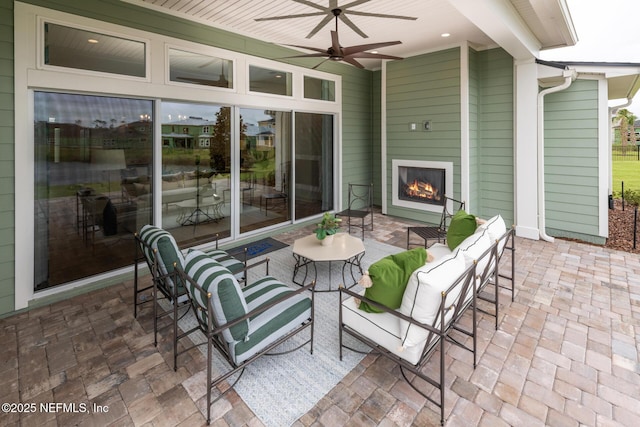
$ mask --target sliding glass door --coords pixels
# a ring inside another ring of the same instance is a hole
[[[289,221],[291,217],[290,209],[291,193],[291,112],[244,108],[240,110],[239,143],[239,181],[240,202],[238,207],[240,211],[240,233],[250,232],[265,227]]]
[[[35,291],[131,265],[134,257],[133,234],[154,221],[154,206],[160,209],[161,227],[170,231],[182,248],[210,243],[216,236],[233,238],[265,228],[316,215],[334,208],[334,115],[295,112],[295,159],[293,163],[293,112],[193,103],[160,102],[161,134],[158,138],[161,170],[153,170],[154,101],[102,96],[34,92],[35,229],[34,249]]]
[[[146,100],[45,92],[34,92],[34,290],[40,290],[130,265],[134,258],[133,232],[137,230],[137,223],[151,223],[153,207],[148,202],[152,195],[153,102]]]
[[[180,246],[190,246],[210,242],[217,234],[220,239],[231,236],[231,217],[233,213],[232,192],[233,188],[231,154],[231,130],[232,108],[227,106],[185,103],[163,102],[161,107],[162,125],[162,176],[159,194],[162,208],[162,227],[172,233]]]
[[[333,115],[308,113],[296,113],[295,120],[295,219],[301,219],[334,209],[334,162],[333,139],[334,134]]]

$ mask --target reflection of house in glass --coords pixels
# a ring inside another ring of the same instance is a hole
[[[215,123],[200,117],[188,117],[188,118],[172,122],[162,124],[162,131],[163,147],[176,148],[207,148],[211,146],[212,140],[212,130]]]
[[[257,135],[256,149],[261,151],[265,151],[270,150],[274,148],[275,122],[275,118],[270,118],[270,119],[259,121],[259,131]]]

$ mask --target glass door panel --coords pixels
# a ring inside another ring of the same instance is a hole
[[[334,175],[333,162],[333,115],[308,113],[296,113],[295,148],[295,218],[299,219],[311,216],[334,209],[333,179]]]
[[[159,193],[162,209],[162,227],[172,233],[180,247],[192,246],[211,241],[217,233],[221,239],[231,235],[231,217],[233,209],[231,194],[232,185],[231,172],[231,108],[223,106],[162,102],[162,187]]]
[[[289,221],[291,192],[289,182],[291,175],[291,113],[270,110],[240,109],[240,135],[239,148],[240,182],[239,186],[240,232],[245,233],[265,227]]]
[[[134,255],[133,233],[139,229],[139,224],[151,223],[152,207],[148,201],[152,195],[153,101],[110,97],[42,92],[34,92],[34,99],[34,232],[34,264],[35,272],[34,289],[37,291],[133,264]]]

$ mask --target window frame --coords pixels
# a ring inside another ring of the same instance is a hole
[[[77,24],[43,16],[38,16],[37,21],[37,51],[36,68],[43,70],[59,71],[66,73],[78,74],[88,76],[95,76],[147,82],[151,81],[150,73],[151,67],[151,40],[149,39],[115,31],[100,27],[92,27],[87,25]],[[108,36],[141,43],[144,45],[144,77],[98,71],[47,64],[45,62],[45,25],[49,23],[82,31],[93,32]]]

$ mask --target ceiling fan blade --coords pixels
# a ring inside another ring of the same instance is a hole
[[[326,49],[322,49],[308,46],[296,45],[285,44],[282,46],[286,46],[300,48],[310,50],[317,52],[323,53],[324,54],[328,54],[326,51]]]
[[[207,66],[212,64],[212,63],[216,61],[215,60],[211,60],[206,62],[205,63],[198,66],[197,68],[202,68],[207,67]]]
[[[257,19],[253,19],[258,22],[265,21],[281,20],[288,19],[300,18],[316,16],[320,16],[326,14],[323,12],[310,12],[312,13],[297,14],[293,15],[289,15],[269,17],[255,18]]]
[[[317,66],[312,67],[312,69],[316,69],[329,60],[331,58],[326,58],[326,59],[316,65]]]
[[[342,56],[342,49],[339,43],[338,34],[336,31],[331,31],[332,45],[332,47],[334,55],[338,55]]]
[[[290,56],[279,58],[281,59],[300,58],[319,57],[324,57],[329,55],[325,52],[326,53],[319,53],[305,54]]]
[[[329,15],[327,15],[322,19],[318,25],[316,25],[306,37],[308,39],[312,37],[321,29],[333,19],[333,17]]]
[[[349,10],[348,13],[352,15],[371,17],[388,18],[392,19],[413,20],[417,20],[417,17],[413,17],[397,15],[381,14],[366,12],[355,11]]]
[[[341,14],[337,17],[355,32],[359,35],[364,38],[368,38],[368,36],[362,31],[344,14]]]
[[[176,76],[176,80],[183,82],[192,83],[202,85],[218,87],[228,87],[228,83],[225,78],[225,80],[217,80],[205,79],[193,77],[184,77]]]
[[[405,58],[391,55],[381,54],[366,52],[359,52],[348,55],[348,57],[353,58],[360,58],[381,59],[403,59]]]
[[[400,41],[392,41],[390,42],[374,43],[361,45],[351,46],[344,48],[343,51],[344,55],[350,55],[356,53],[388,46],[396,45],[403,43]]]
[[[356,0],[352,2],[341,6],[341,9],[346,9],[366,3],[372,0]]]
[[[292,0],[297,3],[298,3],[317,9],[324,11],[329,11],[329,9],[319,5],[307,0]]]
[[[358,62],[351,56],[345,56],[343,59],[343,61],[348,63],[358,68],[363,69],[365,67]]]

